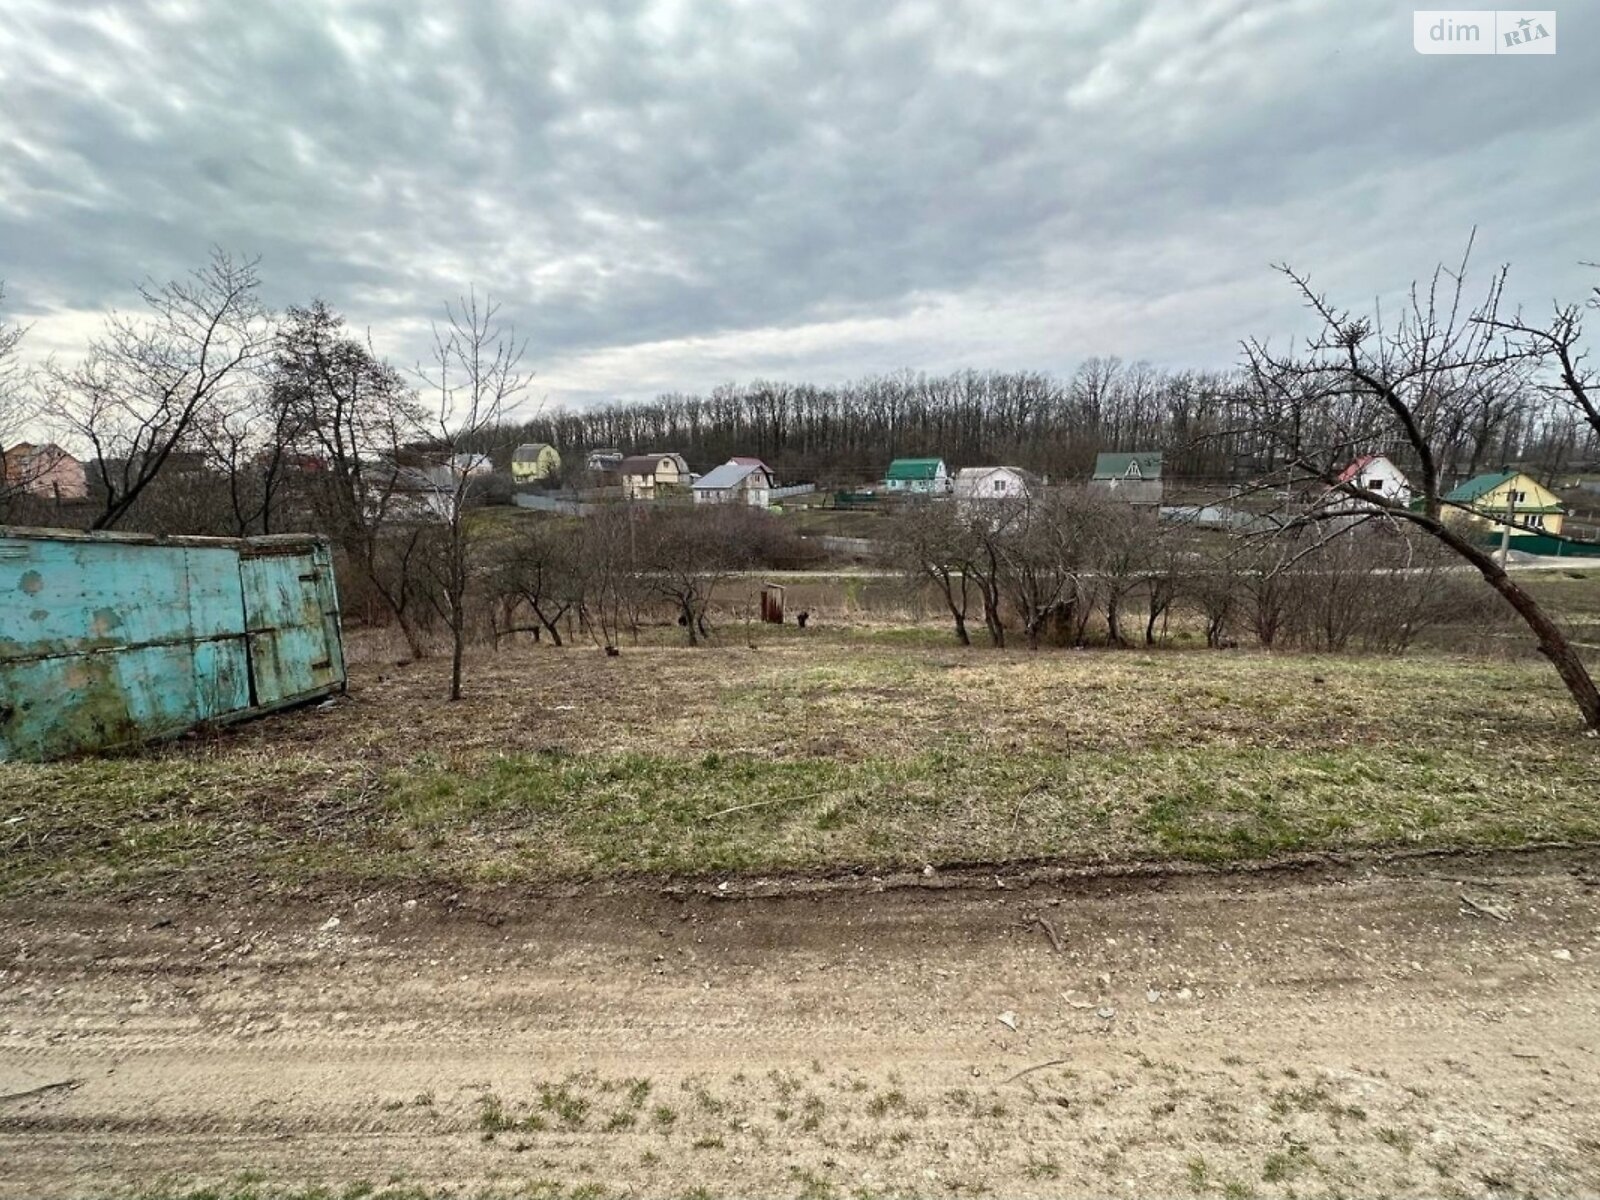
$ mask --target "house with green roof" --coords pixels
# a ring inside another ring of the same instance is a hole
[[[945,495],[951,491],[951,478],[943,458],[901,458],[892,461],[885,478],[885,486],[888,491],[902,493]]]
[[[1444,497],[1448,517],[1469,526],[1473,533],[1497,538],[1509,526],[1514,532],[1561,534],[1565,511],[1558,496],[1521,471],[1506,470],[1478,475],[1460,484]]]
[[[1091,489],[1105,491],[1119,500],[1133,504],[1161,505],[1163,497],[1163,455],[1158,452],[1107,452],[1098,454],[1090,483]]]

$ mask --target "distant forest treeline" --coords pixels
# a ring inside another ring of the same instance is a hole
[[[1248,479],[1273,464],[1263,461],[1238,394],[1239,381],[1229,373],[1167,370],[1111,358],[1090,358],[1067,379],[1034,372],[902,373],[827,386],[757,381],[719,387],[708,395],[672,393],[647,402],[616,403],[582,411],[556,410],[486,433],[477,448],[503,458],[520,442],[547,442],[557,447],[570,473],[589,449],[607,446],[629,452],[679,450],[700,471],[740,453],[760,456],[785,479],[817,480],[823,487],[879,478],[891,457],[937,455],[955,468],[1005,462],[1063,479],[1088,476],[1096,454],[1104,450],[1164,450],[1168,475],[1201,483]],[[1465,476],[1513,461],[1536,461],[1547,474],[1574,468],[1595,455],[1591,439],[1536,405],[1485,404],[1477,418],[1458,431],[1445,463],[1448,473]]]

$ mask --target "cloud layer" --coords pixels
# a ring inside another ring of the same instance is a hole
[[[1025,367],[1061,370],[1096,352],[1211,367],[1231,362],[1240,335],[1294,331],[1299,315],[1267,264],[1289,259],[1356,303],[1456,255],[1476,224],[1482,265],[1514,262],[1513,294],[1537,305],[1591,283],[1600,138],[1600,13],[1563,9],[1556,57],[1418,57],[1411,48],[1411,12],[1385,0],[1164,0],[1044,5],[1016,0],[864,5],[855,0],[668,0],[661,2],[232,5],[164,0],[106,5],[12,0],[0,36],[0,264],[13,314],[34,322],[34,350],[78,351],[101,312],[128,304],[138,279],[180,273],[215,244],[260,255],[274,305],[325,296],[402,363],[423,352],[428,319],[470,283],[494,293],[529,337],[540,390],[554,403],[637,396],[763,374],[820,380],[901,368]]]

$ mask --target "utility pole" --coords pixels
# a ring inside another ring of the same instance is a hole
[[[1511,533],[1511,524],[1515,519],[1515,513],[1516,491],[1512,488],[1508,488],[1508,495],[1507,514],[1505,522],[1502,526],[1502,532],[1500,553],[1501,565],[1503,569],[1509,567],[1509,544]]]

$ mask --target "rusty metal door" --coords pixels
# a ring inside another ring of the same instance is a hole
[[[259,539],[241,551],[239,565],[250,670],[250,702],[253,707],[268,708],[329,691],[344,680],[336,601],[327,547],[300,544],[273,545]]]
[[[51,758],[80,751],[115,747],[174,732],[245,709],[248,700],[236,552],[229,546],[94,537],[89,535],[9,536],[0,529],[0,758]]]

